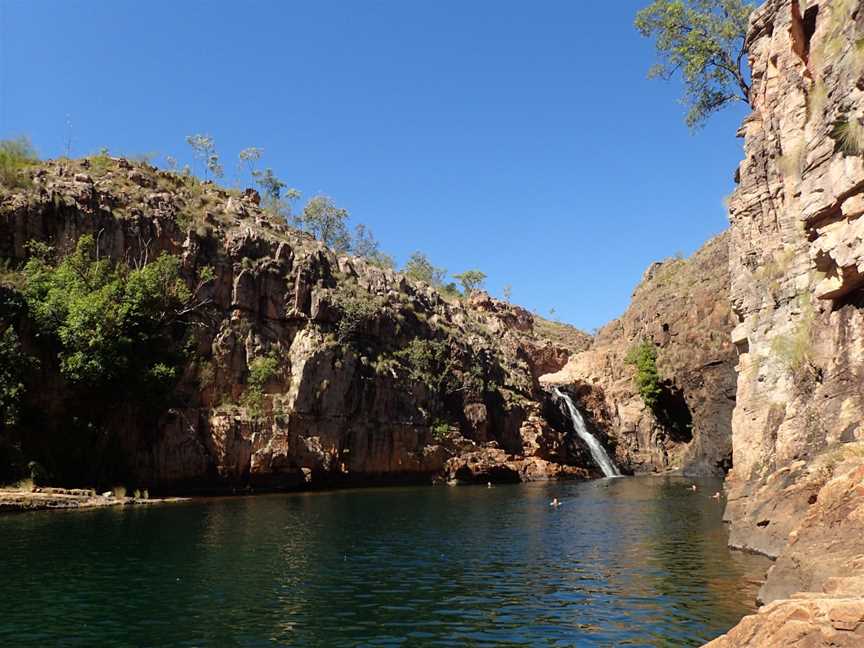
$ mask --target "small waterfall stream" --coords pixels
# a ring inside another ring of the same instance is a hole
[[[574,429],[579,437],[588,445],[591,455],[595,462],[601,469],[605,477],[611,477],[620,476],[621,474],[617,467],[611,459],[602,444],[588,430],[582,415],[570,397],[557,388],[553,389],[554,394],[565,402],[571,418]]]

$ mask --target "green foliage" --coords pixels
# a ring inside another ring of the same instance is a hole
[[[379,313],[381,306],[372,294],[358,287],[345,285],[335,294],[334,305],[339,312],[339,320],[336,330],[337,341],[341,344],[346,344],[356,346],[360,342],[370,323]]]
[[[637,13],[635,26],[644,37],[655,38],[659,62],[649,71],[649,77],[670,78],[679,71],[685,81],[685,93],[682,101],[689,107],[685,122],[692,128],[701,125],[710,115],[731,103],[738,101],[749,102],[749,84],[745,76],[746,51],[744,45],[749,16],[754,6],[743,0],[656,0]]]
[[[486,274],[478,270],[469,270],[460,274],[454,275],[454,278],[462,284],[465,296],[468,296],[472,292],[476,290],[481,289],[486,278]]]
[[[22,351],[18,336],[14,329],[10,325],[0,335],[0,431],[5,427],[14,426],[18,420],[20,404],[25,388],[23,377],[28,361]]]
[[[444,297],[452,300],[461,298],[462,294],[461,294],[457,285],[452,282],[447,283],[438,287],[439,293]]]
[[[249,370],[248,385],[259,389],[263,389],[269,381],[273,379],[277,374],[280,365],[279,360],[275,353],[270,354],[253,359],[249,366]]]
[[[249,365],[249,374],[247,380],[247,386],[241,399],[241,404],[247,411],[252,418],[260,418],[263,412],[264,391],[268,382],[275,378],[280,368],[280,361],[274,352],[267,355],[254,358]]]
[[[442,286],[443,280],[447,273],[445,269],[435,267],[423,253],[418,251],[413,253],[404,267],[403,271],[410,279],[427,283],[434,287],[438,287]]]
[[[433,441],[439,443],[446,441],[450,433],[450,425],[446,420],[436,419],[430,427]]]
[[[350,236],[347,227],[348,211],[342,208],[337,207],[333,201],[328,196],[318,195],[310,199],[298,220],[301,228],[310,233],[329,247],[338,252],[347,252],[351,246]]]
[[[104,176],[110,169],[112,161],[108,153],[108,148],[102,148],[97,154],[90,157],[89,160],[91,174],[98,178]]]
[[[31,166],[37,162],[38,158],[28,138],[21,138],[0,141],[0,185],[13,189],[27,188],[31,183],[30,178],[24,172]]]
[[[375,238],[371,230],[362,224],[357,224],[351,245],[351,252],[356,255],[364,258],[370,263],[379,267],[393,269],[395,266],[395,262],[392,257],[380,251],[378,242]]]
[[[88,388],[124,387],[148,390],[155,395],[164,394],[175,382],[182,357],[179,340],[184,334],[184,317],[194,310],[190,306],[193,295],[179,275],[180,259],[165,253],[149,264],[133,269],[97,258],[93,236],[86,235],[80,239],[74,252],[57,264],[52,263],[49,248],[43,245],[31,245],[31,257],[24,269],[26,280],[24,291],[30,313],[40,333],[56,343],[61,374],[73,385]]]
[[[449,379],[452,371],[455,366],[455,362],[450,351],[450,345],[444,341],[415,338],[410,341],[408,345],[394,354],[398,361],[407,368],[410,380],[424,384],[439,392]]]
[[[644,340],[629,351],[625,359],[627,363],[636,366],[636,382],[639,393],[647,407],[653,412],[657,411],[662,390],[659,373],[656,366],[657,352],[656,347],[648,340]]]
[[[292,203],[300,197],[300,192],[295,189],[290,188],[275,175],[272,169],[268,168],[263,171],[253,170],[252,175],[264,196],[264,207],[273,214],[288,222],[291,218]]]

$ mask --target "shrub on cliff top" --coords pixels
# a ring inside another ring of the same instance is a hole
[[[20,138],[12,140],[0,140],[0,185],[13,189],[28,187],[31,179],[24,173],[28,167],[37,162],[38,158],[28,138]]]
[[[417,251],[412,254],[406,263],[403,269],[403,273],[409,278],[415,281],[422,281],[436,288],[440,288],[447,273],[446,269],[437,267],[432,264],[424,253]]]
[[[469,270],[460,274],[454,275],[454,278],[461,283],[466,297],[476,290],[481,289],[486,279],[486,274],[478,270]]]
[[[636,382],[639,393],[644,403],[652,412],[656,412],[662,392],[659,373],[656,365],[657,351],[655,345],[648,340],[643,340],[629,351],[625,359],[627,363],[636,366]]]
[[[351,239],[347,227],[348,213],[346,209],[337,207],[331,198],[320,195],[311,198],[305,207],[301,216],[297,219],[301,228],[310,233],[323,243],[337,252],[345,252],[350,249]]]

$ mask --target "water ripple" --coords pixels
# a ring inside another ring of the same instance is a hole
[[[674,479],[638,478],[603,482],[474,488],[411,488],[211,500],[184,505],[136,509],[25,514],[0,518],[0,544],[5,548],[0,570],[0,645],[33,646],[497,646],[694,646],[726,630],[752,609],[756,584],[766,568],[763,560],[727,551],[720,504],[709,497],[718,484],[705,484],[696,494]],[[551,510],[546,503],[556,496],[564,505]]]

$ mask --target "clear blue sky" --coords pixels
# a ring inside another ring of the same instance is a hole
[[[238,150],[251,145],[265,148],[264,163],[307,197],[323,191],[351,212],[353,220],[370,226],[386,251],[402,263],[413,250],[424,250],[435,264],[454,272],[477,267],[489,275],[487,286],[494,295],[512,283],[513,301],[589,330],[622,313],[645,267],[653,260],[693,250],[727,224],[722,198],[733,189],[733,172],[742,154],[735,132],[744,112],[743,105],[716,117],[695,136],[684,127],[679,84],[646,80],[654,49],[632,29],[633,14],[649,0],[278,0],[264,1],[0,0],[0,137],[28,134],[43,157],[63,153],[70,116],[73,155],[89,154],[106,145],[112,152],[169,154],[188,162],[185,136],[200,132],[213,134],[230,177]]]

